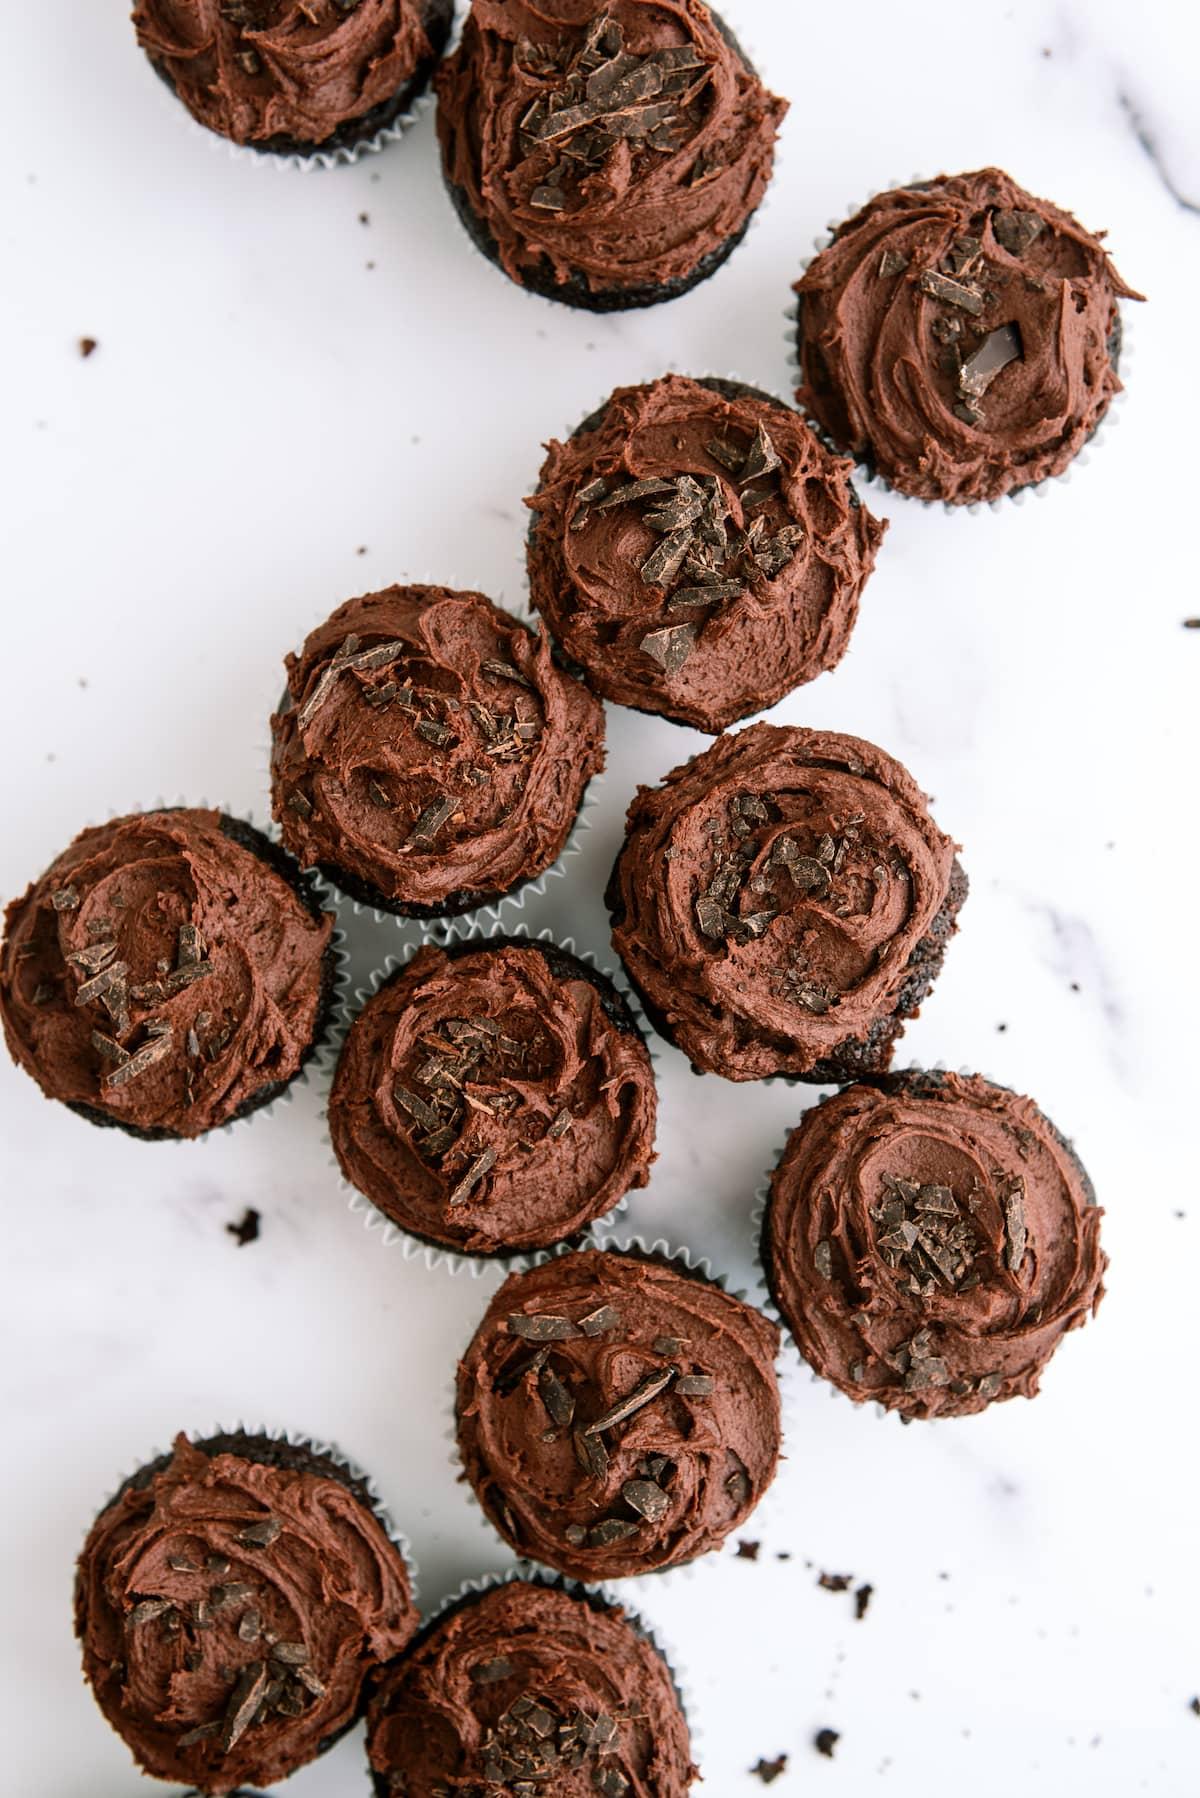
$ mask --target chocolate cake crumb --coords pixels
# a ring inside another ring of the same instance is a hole
[[[788,1763],[788,1756],[783,1754],[770,1761],[763,1756],[750,1771],[759,1778],[766,1785],[770,1785],[786,1771]]]
[[[234,1237],[238,1247],[246,1246],[260,1238],[261,1213],[253,1207],[247,1207],[239,1221],[226,1224],[225,1230]]]
[[[840,1733],[830,1728],[822,1728],[814,1735],[813,1744],[818,1753],[826,1758],[833,1758],[836,1745],[841,1738]]]
[[[852,1583],[853,1575],[835,1575],[821,1572],[818,1579],[818,1586],[823,1590],[836,1593],[842,1593],[848,1591]]]
[[[866,1615],[873,1595],[874,1589],[871,1584],[865,1583],[858,1588],[855,1593],[855,1616],[857,1621],[863,1620]]]
[[[756,1541],[747,1541],[743,1540],[738,1542],[736,1556],[737,1558],[756,1563],[759,1557],[761,1544]]]
[[[98,339],[88,336],[83,336],[78,341],[79,353],[82,359],[89,359],[99,347]]]

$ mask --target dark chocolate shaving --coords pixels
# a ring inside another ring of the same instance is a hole
[[[659,1372],[645,1377],[625,1399],[618,1401],[586,1428],[585,1435],[597,1435],[626,1421],[663,1393],[677,1376],[677,1370],[673,1365]]]
[[[984,310],[983,296],[976,287],[931,270],[926,270],[921,275],[919,284],[923,293],[974,315],[981,315]]]
[[[549,1314],[514,1314],[507,1319],[507,1327],[510,1334],[530,1342],[543,1343],[576,1339],[580,1333],[579,1328],[566,1317]]]

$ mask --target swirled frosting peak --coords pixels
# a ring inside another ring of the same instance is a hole
[[[1101,1213],[1077,1155],[1031,1101],[978,1077],[910,1072],[843,1090],[808,1113],[791,1138],[774,1176],[763,1236],[763,1257],[772,1293],[801,1351],[816,1370],[858,1401],[875,1400],[909,1418],[967,1415],[1001,1399],[1036,1395],[1043,1368],[1066,1332],[1084,1323],[1101,1300],[1106,1262],[1099,1240]]]
[[[609,981],[575,957],[549,944],[508,938],[450,949],[426,946],[365,1005],[349,1033],[330,1097],[328,1124],[346,1178],[405,1229],[445,1247],[485,1254],[544,1248],[572,1237],[611,1209],[630,1187],[645,1185],[653,1156],[656,1098],[652,1064],[634,1017]]]
[[[774,1477],[780,1449],[780,1403],[774,1368],[779,1332],[758,1310],[677,1264],[620,1251],[581,1251],[512,1276],[494,1297],[459,1368],[457,1394],[458,1441],[465,1472],[487,1516],[518,1553],[586,1581],[604,1580],[682,1564],[718,1547],[748,1516]]]
[[[883,529],[858,502],[848,479],[851,464],[831,456],[797,413],[751,388],[719,380],[696,381],[673,375],[643,386],[622,389],[566,443],[552,442],[534,498],[529,561],[532,600],[569,656],[604,697],[714,732],[781,699],[793,687],[836,665],[847,646]]]
[[[641,788],[630,807],[626,840],[608,888],[615,944],[654,1021],[699,1069],[746,1081],[781,1074],[823,1082],[887,1067],[897,1035],[933,984],[967,887],[952,844],[931,820],[924,797],[904,767],[873,745],[840,734],[759,724],[721,738],[654,789]]]
[[[332,975],[327,959],[333,920],[299,895],[291,861],[257,832],[213,811],[181,809],[128,816],[84,831],[8,911],[0,967],[0,1010],[11,1055],[52,1098],[147,1135],[194,1137],[243,1113],[298,1073],[317,1034]]]
[[[79,1559],[75,1614],[86,1674],[102,1711],[147,1772],[217,1795],[245,1783],[272,1785],[320,1752],[359,1715],[367,1674],[402,1651],[417,1627],[407,1570],[359,1483],[328,1458],[267,1438],[235,1436],[193,1444],[180,1435],[171,1454],[130,1480],[94,1524]]]
[[[960,503],[989,500],[1063,472],[1097,427],[1120,385],[1116,371],[1119,325],[1118,298],[1142,298],[1121,280],[1098,239],[1062,210],[1029,194],[998,169],[986,169],[880,194],[838,230],[798,284],[803,384],[797,396],[841,448],[863,457],[896,489],[919,498]]]
[[[238,143],[265,147],[320,146],[357,121],[367,123],[394,101],[401,105],[425,84],[450,28],[451,0],[138,0],[133,16],[139,43],[201,124]]]
[[[767,92],[706,4],[693,0],[474,0],[460,46],[438,72],[439,129],[447,181],[486,230],[503,268],[515,281],[584,282],[593,295],[685,282],[705,260],[735,241],[765,193],[773,164],[775,135],[787,105]]]
[[[320,865],[352,896],[415,916],[462,912],[541,875],[561,854],[590,779],[604,765],[602,704],[554,664],[549,643],[477,593],[457,593],[440,587],[404,586],[350,600],[309,636],[300,653],[287,658],[288,694],[273,722],[273,807],[287,845],[306,865]]]
[[[621,1609],[596,1597],[515,1579],[463,1600],[435,1621],[384,1679],[368,1713],[368,1747],[378,1798],[423,1798],[443,1791],[458,1798],[517,1798],[530,1792],[565,1798],[683,1798],[694,1778],[687,1725],[668,1668],[654,1646]]]

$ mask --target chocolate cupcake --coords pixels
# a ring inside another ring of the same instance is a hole
[[[578,1238],[588,1225],[610,1213],[628,1191],[648,1183],[658,1104],[651,1058],[629,1006],[605,975],[549,941],[497,936],[422,948],[369,998],[353,1023],[339,1059],[328,1107],[330,1133],[343,1175],[393,1222],[418,1240],[462,1255],[488,1257],[538,1250]]]
[[[551,442],[532,510],[528,560],[532,600],[567,655],[604,698],[714,733],[777,702],[791,689],[836,666],[849,643],[860,597],[885,529],[860,505],[848,478],[851,464],[831,456],[797,413],[754,388],[714,378],[696,381],[673,375],[643,386],[622,388],[565,443]]]
[[[558,1798],[619,1798],[683,1798],[698,1775],[692,1764],[688,1726],[669,1668],[646,1632],[619,1607],[597,1593],[570,1591],[540,1582],[516,1579],[461,1596],[428,1626],[404,1657],[384,1674],[368,1713],[368,1750],[377,1798],[406,1798],[407,1794],[544,1792]]]
[[[667,776],[660,788],[641,788],[629,809],[627,835],[606,893],[615,945],[655,1027],[689,1057],[695,1069],[742,1082],[779,1075],[826,1085],[888,1068],[896,1040],[933,985],[968,888],[952,842],[934,825],[923,796],[906,770],[877,747],[845,735],[760,724],[726,737]]]
[[[362,1713],[368,1676],[404,1649],[418,1627],[409,1574],[365,1481],[331,1453],[267,1436],[236,1432],[195,1442],[179,1435],[172,1450],[130,1478],[94,1523],[78,1561],[75,1611],[85,1673],[101,1710],[147,1773],[225,1795],[244,1783],[271,1785],[326,1750]]]
[[[176,809],[132,815],[86,829],[8,911],[0,964],[0,1013],[10,1054],[47,1094],[95,1124],[113,1125],[146,1140],[194,1138],[270,1103],[301,1072],[323,1035],[336,997],[337,958],[331,943],[333,920],[288,855],[251,826],[212,810]]]
[[[803,383],[797,397],[839,448],[856,456],[901,494],[953,504],[991,501],[1064,472],[1095,431],[1121,385],[1116,374],[1120,343],[1119,299],[1143,298],[1121,280],[1099,241],[1066,212],[1027,193],[998,169],[986,169],[880,194],[839,228],[799,282],[798,340]]]
[[[237,144],[276,154],[352,153],[397,123],[426,87],[448,40],[453,17],[452,0],[299,0],[138,0],[132,16],[139,42],[157,72],[201,125]]]
[[[719,1547],[748,1517],[774,1478],[780,1451],[780,1398],[774,1369],[779,1332],[761,1313],[676,1259],[636,1251],[588,1250],[562,1256],[510,1277],[492,1301],[457,1372],[457,1440],[466,1477],[490,1522],[518,1554],[585,1581],[606,1580],[679,1566]]]
[[[462,913],[511,894],[546,872],[563,852],[590,780],[604,764],[604,709],[586,689],[555,665],[548,642],[482,596],[429,586],[399,586],[346,602],[286,661],[288,686],[282,707],[272,720],[272,804],[286,844],[305,866],[316,865],[340,889],[366,905],[410,917],[435,918]]]
[[[771,179],[776,133],[788,106],[767,92],[723,21],[702,0],[539,0],[474,0],[460,46],[437,73],[438,127],[447,190],[474,243],[518,284],[545,297],[600,312],[652,305],[684,294],[719,268],[742,239]]]
[[[1043,1369],[1067,1331],[1081,1326],[1099,1305],[1107,1259],[1099,1245],[1101,1213],[1089,1178],[1070,1145],[1030,1100],[977,1076],[912,1072],[846,1088],[808,1113],[792,1135],[773,1177],[760,1247],[769,1289],[801,1352],[817,1372],[857,1402],[875,1400],[906,1419],[973,1414],[1002,1399],[1035,1396]]]

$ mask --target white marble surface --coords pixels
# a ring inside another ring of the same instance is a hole
[[[851,8],[730,0],[728,11],[793,109],[769,206],[732,265],[693,297],[655,312],[599,321],[522,296],[474,255],[441,194],[430,117],[400,147],[332,177],[248,167],[186,125],[135,53],[122,0],[47,0],[7,10],[0,184],[4,645],[2,894],[17,894],[85,820],[165,795],[264,810],[264,730],[284,651],[341,597],[409,575],[455,581],[520,601],[522,506],[545,436],[573,425],[613,384],[680,370],[731,372],[786,392],[782,312],[801,259],[828,218],[895,177],[994,162],[1109,232],[1121,271],[1153,298],[1133,321],[1128,400],[1088,466],[1033,504],[956,517],[876,495],[893,524],[847,662],[773,715],[865,734],[908,761],[964,849],[974,889],[941,981],[901,1056],[975,1067],[1033,1093],[1078,1142],[1106,1205],[1111,1292],[1096,1324],[1066,1344],[1039,1397],[963,1423],[904,1430],[801,1384],[789,1454],[754,1565],[727,1555],[637,1598],[686,1653],[712,1798],[750,1798],[758,1757],[792,1756],[775,1792],[1188,1795],[1200,1771],[1193,1347],[1200,1236],[1195,1140],[1196,696],[1200,658],[1192,527],[1200,156],[1194,101],[1200,25],[1195,6],[865,0]],[[404,1264],[349,1216],[330,1171],[313,1089],[261,1121],[198,1147],[148,1147],[96,1131],[50,1105],[4,1061],[0,1083],[5,1218],[0,1343],[5,1458],[0,1696],[5,1793],[120,1798],[144,1788],[81,1684],[69,1616],[71,1561],[82,1530],[118,1475],[182,1427],[258,1418],[335,1438],[370,1467],[416,1543],[427,1600],[506,1560],[454,1484],[445,1443],[447,1376],[487,1288]],[[661,1159],[632,1219],[749,1278],[751,1191],[806,1094],[696,1080],[664,1049]],[[607,952],[600,891],[635,781],[656,779],[701,741],[664,723],[611,713],[611,769],[585,854],[530,915]],[[357,1736],[291,1783],[296,1798],[365,1791]],[[867,1620],[814,1583],[823,1568],[876,1586]],[[240,1249],[225,1229],[250,1204],[264,1213],[260,1241]],[[355,931],[359,974],[393,945],[389,932]],[[832,1763],[810,1746],[824,1725],[842,1732]]]

